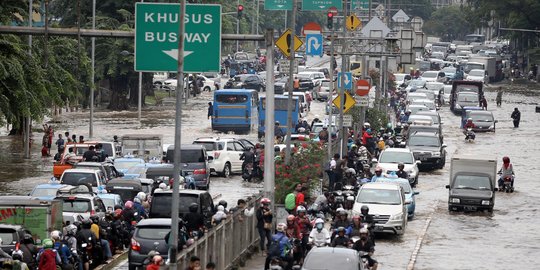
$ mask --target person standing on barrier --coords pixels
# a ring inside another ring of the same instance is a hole
[[[266,246],[267,248],[270,244],[272,235],[271,234],[273,214],[269,207],[270,207],[271,200],[267,198],[262,198],[260,202],[261,202],[261,206],[257,210],[256,214],[257,222],[257,228],[259,233],[260,239],[260,245],[259,247],[261,251],[261,255],[265,257],[265,240],[267,241]]]

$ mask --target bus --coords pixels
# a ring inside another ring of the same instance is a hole
[[[483,44],[485,41],[485,36],[480,34],[468,34],[470,35],[466,35],[465,40],[468,43],[466,44],[477,43]]]
[[[258,121],[257,107],[258,103],[258,94],[256,90],[242,89],[222,89],[214,92],[213,112],[211,124],[212,126],[212,130],[223,132],[227,132],[231,131],[237,133],[243,133],[247,134],[256,129]]]
[[[279,122],[279,126],[285,134],[287,131],[287,112],[288,96],[282,95],[276,95],[274,100],[274,113],[275,121]],[[265,124],[266,102],[266,97],[261,97],[260,99],[258,108],[259,116],[258,138],[261,139],[265,136]],[[299,103],[298,97],[293,97],[292,123],[292,126],[288,128],[290,128],[292,133],[296,133],[294,128],[300,118]],[[272,133],[274,128],[272,127]]]

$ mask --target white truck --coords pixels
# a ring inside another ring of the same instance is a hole
[[[488,82],[492,82],[496,81],[497,69],[496,65],[497,61],[498,60],[494,57],[476,56],[471,55],[469,58],[465,68],[465,73],[473,69],[482,69],[486,71],[489,78]]]
[[[492,213],[495,201],[496,181],[497,162],[495,157],[475,156],[454,156],[451,160],[450,176],[449,185],[445,185],[449,192],[448,207],[449,211],[455,211],[459,210],[470,211],[486,210]]]
[[[122,155],[126,155],[130,154],[136,157],[142,158],[147,161],[152,158],[156,158],[157,160],[161,160],[163,153],[163,136],[159,134],[128,134],[121,137],[121,149]]]

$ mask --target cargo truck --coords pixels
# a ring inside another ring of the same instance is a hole
[[[161,160],[164,151],[163,146],[163,136],[160,134],[129,134],[121,136],[121,149],[122,155],[132,155],[135,157],[141,158],[147,161],[155,157],[157,160]]]
[[[63,211],[62,202],[56,200],[50,201],[44,201],[28,196],[2,196],[0,199],[0,224],[21,225],[32,233],[35,240],[42,240],[49,237],[49,233],[54,230],[58,230],[62,231],[63,223],[62,213]]]
[[[502,79],[502,67],[498,71],[497,58],[493,57],[479,56],[470,56],[465,66],[465,73],[467,73],[473,69],[482,69],[486,71],[489,78],[488,82],[494,82],[498,81]]]
[[[496,183],[496,178],[497,162],[495,157],[461,156],[456,156],[451,159],[450,177],[449,184],[445,187],[449,190],[448,207],[449,211],[459,211],[457,210],[471,211],[486,210],[492,213],[495,201],[495,194],[497,190]]]

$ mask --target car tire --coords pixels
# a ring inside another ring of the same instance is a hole
[[[230,163],[226,163],[223,170],[221,174],[221,176],[225,178],[229,178],[231,174],[231,167]]]
[[[206,91],[211,92],[211,88],[209,86],[205,86],[203,89],[203,93],[204,92]]]

